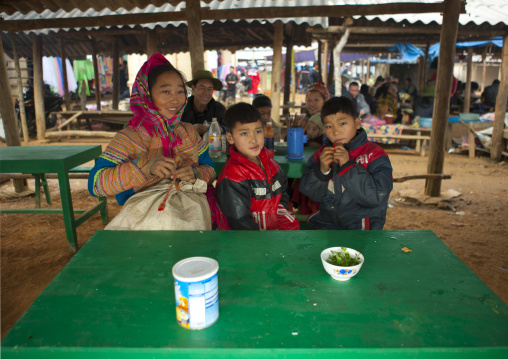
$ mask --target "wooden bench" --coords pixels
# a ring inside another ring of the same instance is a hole
[[[425,156],[425,150],[427,143],[428,140],[429,142],[431,138],[430,136],[418,134],[414,135],[401,135],[379,134],[367,134],[368,139],[369,138],[383,138],[400,139],[415,140],[416,142],[416,146],[415,151],[420,153],[421,156]]]
[[[58,179],[58,175],[55,173],[39,174],[41,173],[33,174],[9,173],[0,173],[0,179],[26,179],[35,178],[35,200],[36,208],[40,208],[41,204],[41,200],[40,197],[41,193],[41,189],[43,189],[47,204],[51,204],[51,198],[48,185],[47,179]],[[93,167],[89,166],[79,166],[70,170],[68,175],[70,179],[88,179],[89,173]]]

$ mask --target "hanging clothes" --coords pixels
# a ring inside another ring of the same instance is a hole
[[[61,57],[43,57],[43,80],[45,84],[49,85],[52,91],[59,94],[60,96],[64,96],[65,92],[64,91],[63,75]],[[75,92],[77,88],[76,80],[74,74],[72,66],[69,60],[66,59],[67,78],[68,88],[69,92]]]
[[[93,80],[94,78],[94,70],[92,61],[88,60],[74,60],[73,64],[74,68],[74,72],[75,78],[78,84],[78,93],[82,92],[81,91],[81,87],[84,80],[86,87],[86,92],[87,96],[90,96],[90,93],[88,85],[88,81]]]

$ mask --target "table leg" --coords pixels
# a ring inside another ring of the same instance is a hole
[[[100,211],[102,222],[103,224],[107,224],[109,219],[108,213],[107,202],[107,197],[99,197],[99,201],[105,202],[104,203],[104,207]]]
[[[75,253],[78,248],[76,226],[72,201],[69,178],[67,172],[62,169],[58,173],[59,184],[65,228],[68,242],[69,242],[70,251]]]
[[[35,206],[36,208],[40,208],[41,207],[40,192],[40,187],[41,183],[40,174],[34,174],[35,180]]]
[[[420,152],[420,148],[422,144],[423,141],[421,140],[416,140],[416,145],[415,150],[417,153]],[[420,136],[421,135],[421,131],[417,131],[417,136]]]
[[[43,187],[46,199],[47,204],[51,204],[51,198],[49,190],[48,182],[46,176],[46,174],[42,174],[41,176],[42,182],[41,182]]]
[[[469,158],[475,158],[475,136],[474,131],[471,125],[466,125],[469,129],[468,134],[469,152]]]

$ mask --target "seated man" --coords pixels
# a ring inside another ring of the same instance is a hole
[[[359,84],[356,82],[352,82],[349,86],[349,92],[350,92],[357,107],[359,113],[359,117],[362,118],[367,116],[370,115],[370,107],[367,103],[364,97],[360,92]]]
[[[485,105],[490,108],[490,109],[495,108],[496,101],[499,88],[500,81],[496,79],[496,80],[493,81],[492,85],[486,87],[481,95],[481,98]]]
[[[212,122],[212,118],[216,118],[222,128],[225,111],[225,106],[213,99],[213,92],[222,90],[222,82],[213,76],[210,71],[202,70],[198,70],[194,75],[192,80],[187,82],[186,85],[192,88],[193,95],[188,98],[188,102],[182,116],[182,122],[191,123],[201,136],[207,131],[209,126]],[[207,120],[207,125],[203,124]]]

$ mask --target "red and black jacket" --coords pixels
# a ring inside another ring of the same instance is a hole
[[[320,211],[308,218],[308,222],[311,227],[317,229],[383,229],[385,222],[389,196],[393,186],[392,167],[388,156],[380,146],[367,140],[367,135],[363,129],[359,129],[356,135],[346,147],[349,152],[349,161],[342,166],[334,163],[329,174],[324,175],[320,169],[320,155],[324,146],[319,149],[308,162],[300,183],[300,192],[320,203]]]
[[[299,230],[299,224],[295,217],[288,209],[287,178],[280,166],[273,158],[274,153],[263,148],[258,156],[262,164],[262,168],[236,151],[236,146],[231,146],[229,150],[230,156],[217,181],[216,190],[217,201],[222,211],[226,216],[231,230]]]

